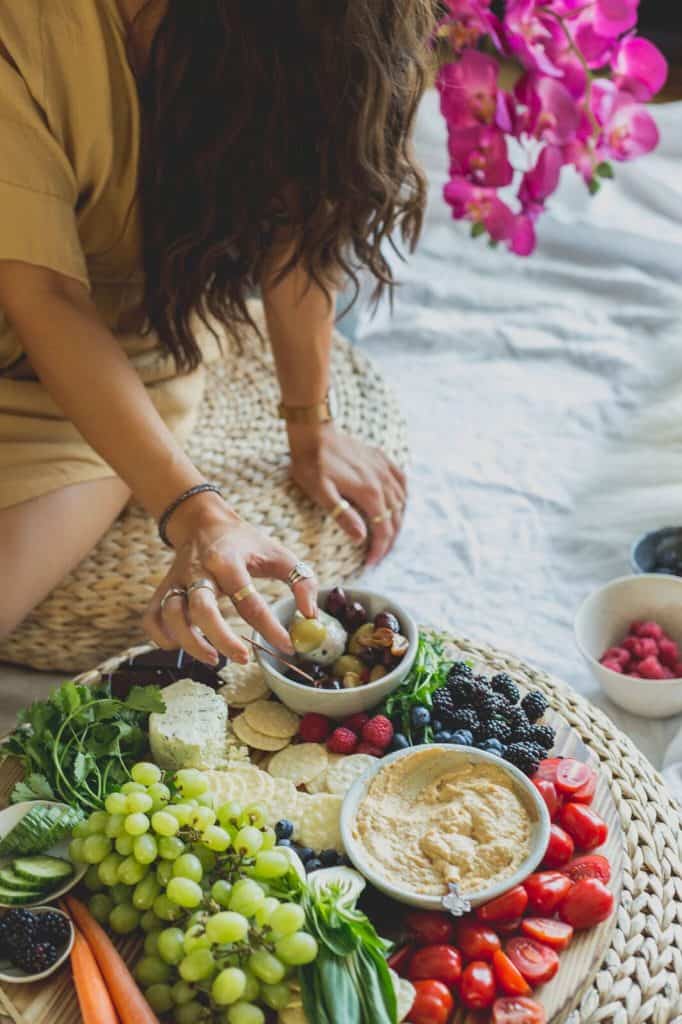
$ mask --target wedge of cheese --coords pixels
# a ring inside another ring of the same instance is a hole
[[[162,694],[166,709],[165,713],[152,713],[149,718],[149,732],[151,752],[156,763],[164,769],[173,770],[189,767],[202,769],[215,768],[226,761],[226,736],[228,717],[228,704],[209,687],[190,679],[182,679],[163,689]]]

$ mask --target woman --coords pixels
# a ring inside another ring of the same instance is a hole
[[[220,653],[243,663],[249,651],[219,615],[216,593],[230,594],[241,616],[282,650],[291,650],[289,639],[251,583],[252,576],[288,579],[303,615],[314,615],[316,581],[293,554],[240,519],[195,468],[181,449],[201,401],[202,363],[220,356],[217,336],[254,328],[248,297],[260,288],[286,418],[293,479],[361,544],[369,537],[368,563],[376,563],[387,553],[400,527],[406,496],[405,476],[381,452],[337,431],[329,414],[329,358],[336,286],[366,268],[381,288],[393,282],[381,248],[398,226],[412,245],[419,232],[424,201],[424,184],[409,152],[409,134],[423,82],[435,0],[348,0],[323,5],[316,0],[203,0],[197,5],[181,0],[0,0],[0,564],[6,589],[0,612],[0,636],[5,636],[86,555],[133,495],[158,522],[176,556],[145,617],[146,632],[163,648],[179,647],[213,665]]]

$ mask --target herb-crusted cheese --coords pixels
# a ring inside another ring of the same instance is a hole
[[[152,713],[149,718],[149,733],[151,750],[155,760],[162,768],[173,770],[188,767],[204,769],[217,767],[225,761],[228,712],[227,703],[208,686],[189,679],[182,679],[163,689],[162,694],[166,707],[165,713]]]

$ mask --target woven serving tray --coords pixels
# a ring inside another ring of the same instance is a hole
[[[612,862],[612,885],[618,910],[608,922],[579,936],[561,956],[561,969],[555,980],[537,991],[552,1024],[682,1024],[682,817],[658,774],[627,738],[603,714],[564,685],[508,655],[486,646],[453,637],[452,644],[487,670],[508,671],[523,687],[544,690],[553,706],[552,722],[558,730],[556,751],[599,762],[600,778],[594,805],[609,824],[610,835],[604,851]],[[81,1024],[68,966],[39,986],[0,986],[0,1022],[3,1011],[14,1024]],[[88,683],[116,670],[147,647],[129,651],[79,678]],[[17,765],[7,761],[0,769],[0,801],[4,804],[19,772]],[[140,944],[134,940],[124,940],[119,947],[126,958],[133,963]],[[481,1024],[481,1015],[455,1016],[455,1024]]]

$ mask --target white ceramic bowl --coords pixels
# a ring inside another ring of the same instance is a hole
[[[664,718],[682,712],[682,679],[662,680],[637,679],[617,673],[599,663],[599,659],[608,648],[621,642],[626,635],[632,620],[656,620],[674,640],[682,641],[682,579],[671,575],[645,573],[616,579],[590,594],[581,605],[575,617],[574,630],[577,645],[598,684],[613,702],[631,713],[650,718]]]
[[[67,806],[58,802],[45,800],[25,801],[10,805],[0,812],[0,839],[7,835],[26,813],[34,806]],[[71,890],[82,878],[87,870],[88,865],[73,864],[74,872],[62,886],[44,894],[32,904],[30,903],[21,904],[21,907],[33,909],[36,905],[42,905],[48,900],[55,900]],[[42,855],[55,856],[71,862],[68,852],[70,837],[68,833],[63,839],[46,850],[42,851]],[[29,856],[29,854],[15,854],[0,858],[0,867],[5,867],[20,856]],[[9,909],[13,906],[0,900],[0,907]]]
[[[343,718],[376,706],[398,687],[410,670],[415,659],[418,642],[418,627],[414,620],[404,608],[389,598],[370,590],[344,586],[344,591],[350,600],[362,602],[372,618],[381,611],[391,611],[399,620],[403,634],[408,638],[409,644],[407,652],[397,667],[379,680],[355,688],[335,691],[320,689],[288,679],[279,669],[277,659],[256,649],[256,656],[266,676],[269,686],[282,702],[298,713],[316,712],[332,718]],[[287,596],[271,605],[270,610],[277,620],[287,629],[296,608],[293,596]],[[323,608],[330,588],[320,590],[318,604]],[[262,644],[267,642],[255,631],[253,639]]]
[[[399,902],[430,910],[442,910],[441,897],[398,888],[377,872],[366,862],[362,846],[354,836],[354,825],[359,808],[373,779],[378,773],[397,760],[416,755],[425,750],[434,749],[442,751],[449,764],[493,764],[504,771],[512,778],[517,794],[530,814],[532,822],[531,840],[529,853],[515,873],[475,893],[459,893],[475,906],[488,902],[517,885],[536,868],[544,856],[550,836],[550,819],[547,806],[536,788],[519,769],[493,754],[470,747],[447,744],[427,744],[395,752],[381,759],[351,786],[343,802],[340,823],[342,840],[347,854],[358,871],[380,891]]]
[[[59,969],[69,956],[73,946],[75,934],[73,925],[69,916],[53,906],[44,906],[31,907],[31,912],[35,914],[56,913],[65,918],[69,924],[69,937],[65,946],[61,951],[55,963],[44,971],[34,974],[27,974],[20,968],[13,965],[8,960],[0,959],[0,982],[16,984],[34,983],[47,977]]]

